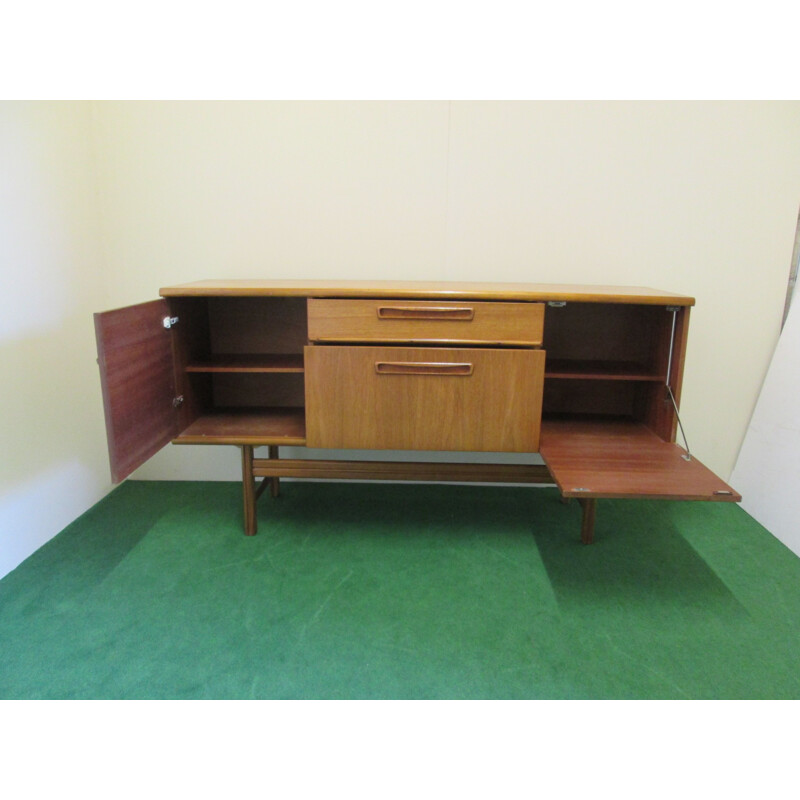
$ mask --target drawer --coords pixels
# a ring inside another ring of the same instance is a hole
[[[324,299],[310,298],[308,302],[309,340],[319,342],[445,343],[450,344],[477,345],[501,344],[528,347],[540,346],[542,342],[544,311],[544,303],[374,300]]]
[[[376,347],[372,346],[309,346],[305,347],[306,446],[323,448],[521,452],[538,452],[545,351],[532,349],[505,350],[489,349]]]

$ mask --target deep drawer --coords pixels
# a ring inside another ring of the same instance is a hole
[[[544,303],[372,300],[324,299],[310,298],[308,302],[309,340],[319,342],[439,343],[470,345],[486,345],[497,344],[527,347],[536,347],[542,344]]]
[[[545,353],[540,350],[453,349],[356,346],[312,346],[305,347],[306,437],[308,447],[355,449],[387,449],[522,452],[538,452]]]

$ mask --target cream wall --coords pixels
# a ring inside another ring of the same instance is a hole
[[[213,277],[481,279],[645,285],[695,296],[682,413],[693,452],[724,477],[730,474],[776,340],[780,323],[800,193],[800,103],[352,102],[101,102],[85,103],[0,103],[0,162],[3,170],[0,257],[6,288],[2,296],[3,436],[6,454],[0,476],[0,575],[110,489],[90,312],[154,298],[162,285]],[[138,479],[235,478],[239,470],[236,448],[169,447],[133,475]]]
[[[730,474],[778,334],[800,193],[800,104],[760,102],[709,103],[701,102],[436,102],[276,103],[98,103],[96,113],[102,204],[113,305],[151,299],[161,285],[210,277],[393,278],[637,284],[695,295],[682,410],[691,449],[723,478]],[[234,478],[238,470],[236,452],[169,447],[136,473],[137,478]]]
[[[91,312],[108,302],[100,258],[95,175],[93,163],[91,104],[87,103],[4,103],[0,103],[0,340],[0,534],[0,577],[11,569],[109,491],[101,402],[98,396]]]
[[[694,296],[681,411],[691,450],[722,477],[730,476],[778,335],[788,279],[800,193],[800,103],[706,103],[652,103],[454,104],[452,116],[451,177],[448,237],[448,271],[476,276],[489,270],[496,278],[644,285]]]

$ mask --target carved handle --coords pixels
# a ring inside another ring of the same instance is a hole
[[[474,316],[474,309],[470,307],[427,306],[423,307],[403,306],[382,306],[377,309],[377,315],[379,319],[411,319],[453,321],[473,320]]]
[[[375,362],[376,373],[380,375],[424,375],[447,376],[470,376],[473,372],[473,363],[438,362]]]

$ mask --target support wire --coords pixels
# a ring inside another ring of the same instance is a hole
[[[672,368],[677,316],[677,311],[674,307],[672,310],[673,317],[667,370],[665,384],[668,394],[674,408],[678,424],[683,440],[686,453],[682,456],[685,460],[690,461],[692,457],[690,451],[687,438],[681,421],[677,404],[670,383],[670,379]]]

